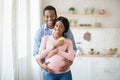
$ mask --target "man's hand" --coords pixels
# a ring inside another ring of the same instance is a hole
[[[63,72],[66,71],[72,64],[74,62],[66,59],[64,59],[65,63],[63,66],[62,68],[61,66],[60,72]]]

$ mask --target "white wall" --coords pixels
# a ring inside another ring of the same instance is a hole
[[[89,29],[80,29],[82,28],[76,29],[72,29],[73,32],[75,37],[76,42],[82,42],[82,45],[81,45],[84,50],[84,52],[88,52],[90,48],[95,48],[95,50],[103,52],[102,51],[103,48],[109,49],[110,48],[114,48],[116,47],[120,49],[120,38],[118,34],[119,34],[120,30],[120,16],[119,18],[120,10],[119,11],[120,4],[120,0],[44,0],[42,4],[43,8],[47,5],[54,5],[52,6],[56,7],[58,13],[69,13],[68,10],[69,7],[74,6],[76,9],[76,13],[84,13],[84,8],[89,7],[87,8],[95,7],[96,9],[95,13],[99,13],[97,12],[101,9],[105,9],[106,13],[110,14],[110,16],[104,17],[99,17],[95,18],[96,23],[97,22],[101,22],[103,28]],[[68,18],[71,19],[76,19],[78,20],[78,24],[76,25],[78,25],[84,21],[81,20],[86,19],[84,22],[90,23],[91,23],[95,20],[91,20],[94,18],[78,17],[79,18],[73,17],[75,18]],[[88,31],[92,34],[91,38],[91,42],[90,40],[89,42],[84,40],[83,38],[83,34]]]
[[[118,35],[118,28],[99,28],[95,29],[97,28],[91,29],[81,29],[75,28],[73,29],[72,30],[73,34],[74,32],[75,41],[77,42],[81,42],[81,46],[83,50],[85,53],[91,50],[90,49],[90,48],[94,48],[96,52],[97,51],[101,51],[99,52],[104,53],[103,50],[104,49],[116,48],[116,47],[120,49],[119,39],[120,37]],[[83,37],[84,33],[86,33],[87,32],[91,33],[91,40],[89,41],[84,40]],[[119,30],[120,32],[120,29]]]

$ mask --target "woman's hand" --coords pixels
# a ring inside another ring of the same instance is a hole
[[[36,60],[38,64],[39,64],[41,68],[45,69],[46,71],[50,73],[54,73],[54,71],[48,68],[48,64],[51,62],[47,62],[45,63],[44,61],[44,63],[40,60],[39,56]]]
[[[55,48],[56,48],[64,44],[64,41],[63,40],[59,40],[53,45],[54,47]]]
[[[48,67],[49,62],[45,62],[47,63],[43,63],[42,68],[44,69],[49,73],[54,73],[54,71]]]

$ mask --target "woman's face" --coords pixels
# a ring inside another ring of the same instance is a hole
[[[63,23],[61,21],[57,21],[55,24],[54,29],[55,33],[58,33],[55,35],[59,36],[63,36],[62,35],[65,30],[65,27]]]

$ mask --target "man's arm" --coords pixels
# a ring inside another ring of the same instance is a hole
[[[64,72],[65,71],[72,65],[73,61],[67,60],[65,60],[65,65],[61,67],[60,72]]]
[[[35,60],[38,56],[38,54],[41,42],[41,38],[42,38],[40,30],[41,29],[37,30],[36,35],[35,33],[34,44],[33,51],[33,55],[35,58]]]
[[[72,31],[69,29],[67,33],[65,33],[65,37],[71,40],[73,44],[73,48],[75,52],[77,49],[75,42],[75,41]]]

